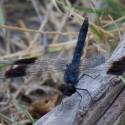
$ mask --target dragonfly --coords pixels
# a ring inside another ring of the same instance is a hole
[[[64,80],[65,84],[62,84],[61,90],[64,96],[70,96],[76,92],[80,95],[77,89],[80,90],[82,89],[78,88],[76,88],[76,86],[79,80],[79,74],[84,70],[89,68],[94,67],[101,64],[105,62],[105,57],[102,53],[96,52],[88,55],[83,59],[81,59],[82,53],[83,53],[83,49],[85,45],[85,40],[87,35],[89,23],[88,25],[88,18],[86,17],[81,27],[79,34],[77,43],[74,54],[73,56],[69,56],[66,54],[59,56],[56,54],[47,54],[40,57],[35,57],[26,59],[22,59],[10,61],[6,60],[5,61],[1,61],[0,64],[16,65],[16,67],[14,68],[10,68],[9,70],[0,73],[0,79],[11,78],[18,77],[40,73],[49,73],[64,72]],[[88,91],[84,89],[81,90],[83,90]]]

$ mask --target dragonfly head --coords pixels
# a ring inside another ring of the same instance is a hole
[[[61,88],[62,93],[67,96],[70,96],[76,92],[76,89],[74,85],[70,84],[63,84]]]

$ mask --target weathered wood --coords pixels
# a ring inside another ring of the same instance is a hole
[[[79,92],[83,97],[81,102],[79,106],[80,96],[76,93],[70,97],[63,99],[63,105],[61,104],[57,106],[54,110],[48,113],[36,122],[34,125],[94,125],[92,124],[101,125],[120,125],[120,123],[125,123],[125,94],[124,85],[122,82],[115,84],[111,82],[118,76],[105,75],[107,74],[99,75],[97,72],[97,76],[98,76],[95,80],[87,76],[85,76],[80,80],[78,85],[76,86],[79,88],[87,89],[91,94],[92,98],[93,96],[94,101],[92,101],[88,93],[84,92],[86,91],[79,90]],[[117,47],[108,61],[109,62],[117,59],[123,55],[125,55],[125,34],[124,34],[121,39],[118,46]],[[101,65],[105,67],[106,64]],[[92,76],[91,73],[90,76]]]

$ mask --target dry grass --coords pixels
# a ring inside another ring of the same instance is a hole
[[[25,0],[21,2],[19,1],[11,0],[1,4],[0,13],[0,24],[1,22],[0,28],[4,28],[0,30],[0,60],[12,60],[27,57],[37,56],[50,53],[57,53],[62,54],[66,52],[73,54],[75,45],[76,45],[78,33],[81,25],[84,19],[84,17],[88,16],[90,21],[90,28],[88,34],[83,57],[87,53],[91,53],[99,50],[101,51],[112,52],[117,43],[125,29],[125,24],[123,21],[125,18],[125,16],[119,15],[113,11],[109,8],[108,4],[93,0],[92,3],[88,3],[88,1],[84,1],[80,0],[73,3],[67,2],[69,1],[64,1],[67,6],[62,3],[54,0],[50,1],[46,1],[32,0],[28,2]],[[43,115],[52,110],[56,105],[61,94],[60,91],[60,87],[63,82],[63,76],[60,72],[55,74],[39,74],[31,76],[24,77],[11,79],[0,80],[0,112],[2,115],[1,124],[12,124],[13,122],[16,124],[26,124],[30,123],[32,118],[27,119],[25,115],[27,115],[24,108],[19,105],[20,104],[25,105],[27,109],[35,119],[39,118]],[[2,65],[0,65],[1,69],[0,70],[1,72],[6,70],[11,67],[5,67]],[[80,6],[83,7],[88,8],[89,10],[81,9]],[[108,11],[110,15],[106,14],[107,13],[103,11]],[[15,98],[19,104],[17,104],[14,100]],[[105,5],[106,8],[100,8]],[[14,99],[12,99],[10,95],[12,95]],[[123,10],[122,6],[118,5]],[[90,10],[94,13],[89,13]],[[118,21],[121,24],[117,24]],[[108,41],[111,40],[111,42]]]

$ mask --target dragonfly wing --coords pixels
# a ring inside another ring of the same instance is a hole
[[[19,61],[18,59],[18,63],[21,62],[21,64],[22,65],[17,66],[16,68],[12,68],[3,73],[0,74],[0,78],[9,78],[18,77],[22,76],[35,74],[40,73],[51,73],[64,72],[66,70],[67,66],[71,61],[72,60],[72,56],[67,54],[64,54],[60,56],[57,54],[48,54],[39,58],[34,62],[36,63],[31,63],[37,58],[32,58],[32,60],[24,59],[23,59]],[[89,68],[94,67],[101,64],[105,62],[105,60],[103,56],[99,53],[88,54],[83,60],[81,60],[80,66],[79,64],[75,64],[72,66],[73,68],[71,72],[69,72],[69,74],[73,73],[79,66],[80,68],[80,72],[84,70]],[[23,64],[22,63],[22,61],[26,63],[25,65]],[[26,64],[29,63],[30,61],[30,64]],[[10,62],[11,64],[11,61]]]
[[[2,73],[1,71],[0,76],[0,78],[10,78],[19,77],[23,76],[36,74],[39,73],[51,73],[64,72],[66,67],[67,66],[59,64],[57,63],[56,65],[56,63],[52,65],[49,65],[49,61],[48,63],[46,62],[42,63],[36,63],[32,65],[21,65],[14,68],[12,68]]]
[[[27,67],[27,71],[28,73],[32,72],[36,72],[36,71],[38,72],[49,73],[47,72],[51,73],[55,72],[59,72],[63,71],[61,72],[65,71],[66,67],[65,63],[57,62],[50,62],[46,61],[48,62],[43,62],[32,65],[30,65]]]
[[[108,53],[104,53],[96,52],[91,54],[90,54],[85,57],[85,58],[81,60],[80,67],[80,69],[84,69],[84,70],[89,68],[93,68],[94,67],[102,64],[106,62],[106,60],[110,57],[106,55]]]
[[[97,59],[101,57],[105,58],[106,60],[109,59],[110,55],[108,52],[94,52],[92,53],[91,53],[85,56],[87,57],[84,58],[89,59],[90,59],[93,58],[91,59],[97,58]]]
[[[27,74],[35,74],[39,72],[39,73],[43,72],[41,73],[51,73],[64,72],[66,70],[67,66],[72,59],[71,58],[70,59],[68,54],[63,54],[63,55],[59,57],[59,56],[55,58],[55,53],[54,55],[52,54],[48,55],[48,54],[41,57],[44,59],[39,59],[41,60],[36,63],[31,65],[28,65],[27,68]],[[87,57],[82,60],[80,65],[78,64],[74,64],[72,70],[69,72],[67,73],[71,74],[74,73],[76,69],[80,66],[80,71],[86,69],[94,67],[101,64],[105,62],[105,60],[106,60],[102,54],[98,52],[99,53],[95,52],[97,53],[90,54],[86,56]],[[51,59],[52,57],[52,61]]]
[[[70,63],[72,59],[73,56],[68,54],[61,54],[63,55],[59,54],[47,54],[43,55],[39,57],[26,58],[22,59],[14,60],[8,60],[0,61],[0,64],[17,65],[30,65],[35,63],[48,62],[46,61],[51,62],[60,62],[64,63],[62,62],[69,63]]]
[[[98,67],[98,66],[94,68],[90,68],[86,70],[81,70],[80,68],[80,73],[91,74],[97,74],[95,73],[100,74],[106,74],[106,72],[108,69],[108,67],[104,66],[106,67]]]

